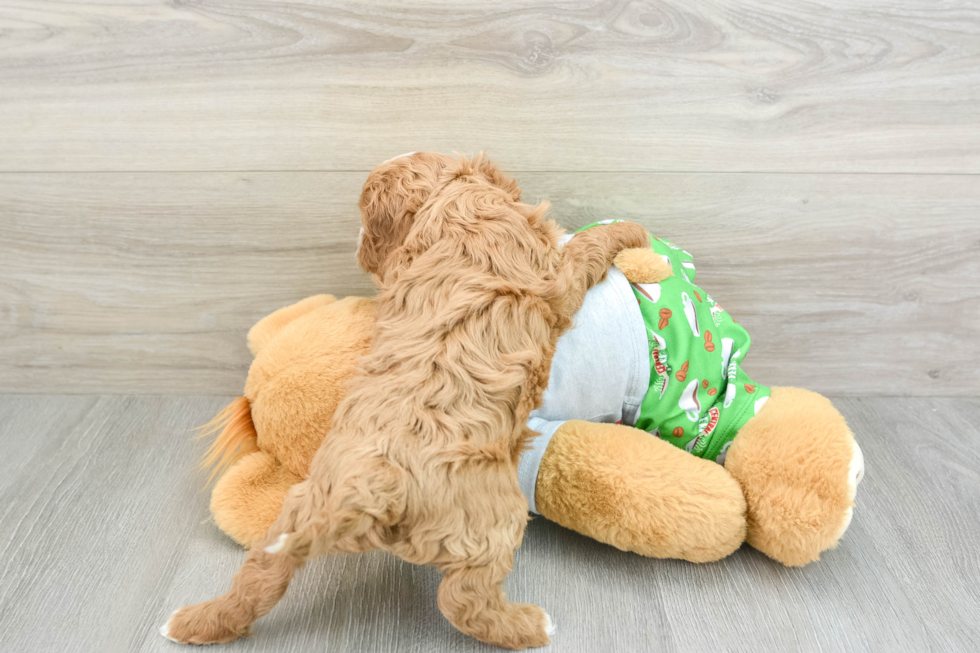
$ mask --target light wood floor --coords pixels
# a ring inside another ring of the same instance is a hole
[[[550,651],[600,651],[975,651],[980,632],[980,555],[976,544],[980,536],[980,399],[870,399],[836,400],[858,437],[867,458],[867,475],[859,490],[854,522],[839,547],[805,569],[787,569],[746,547],[719,563],[701,565],[643,558],[602,545],[540,519],[532,521],[506,587],[510,597],[545,606],[559,627]],[[209,418],[228,397],[0,396],[0,574],[0,650],[13,652],[182,651],[156,631],[174,608],[222,593],[244,554],[210,522],[203,476],[194,466],[200,443],[190,441],[189,429]],[[305,569],[280,605],[256,625],[253,638],[220,650],[365,652],[398,651],[434,652],[494,650],[456,632],[441,616],[434,601],[439,574],[381,554],[320,559]]]

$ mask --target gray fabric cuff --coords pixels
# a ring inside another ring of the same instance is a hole
[[[532,442],[531,447],[520,456],[518,467],[518,478],[521,491],[527,498],[530,512],[538,514],[535,503],[535,491],[539,467],[544,454],[554,434],[565,421],[549,421],[536,417],[531,417],[527,424],[530,429],[540,433]]]
[[[628,380],[623,407],[622,423],[631,426],[636,423],[642,402],[649,388],[651,375],[649,343],[644,320],[629,281],[618,268],[612,267],[609,273],[609,278],[620,291],[616,297],[620,301],[619,314],[629,316],[621,322],[623,329],[630,332],[620,345],[629,349],[630,368],[628,372]]]

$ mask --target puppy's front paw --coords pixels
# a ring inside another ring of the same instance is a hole
[[[182,608],[173,613],[159,631],[161,635],[174,642],[185,644],[224,644],[233,642],[242,636],[249,636],[250,626],[236,626],[235,620],[222,615],[213,601]]]

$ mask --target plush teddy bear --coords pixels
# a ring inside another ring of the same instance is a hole
[[[693,281],[696,273],[690,254],[655,237],[652,248],[622,251],[604,281],[589,291],[571,329],[559,340],[542,406],[533,413],[529,426],[541,434],[519,460],[519,478],[532,512],[615,547],[648,556],[703,562],[726,557],[745,541],[785,565],[804,565],[835,545],[850,523],[856,488],[863,474],[863,457],[844,419],[825,397],[803,389],[761,386],[748,378],[740,366],[749,347],[748,333]],[[274,523],[289,487],[303,479],[353,373],[357,358],[368,350],[376,316],[372,299],[318,295],[272,313],[250,329],[247,342],[254,357],[243,394],[214,418],[204,433],[220,432],[204,461],[221,475],[212,493],[211,507],[217,526],[246,547]]]

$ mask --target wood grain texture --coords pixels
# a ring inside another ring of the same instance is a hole
[[[700,565],[643,558],[607,547],[540,519],[532,520],[507,585],[509,597],[545,606],[559,627],[552,647],[566,652],[835,651],[969,651],[980,636],[980,560],[976,547],[980,506],[980,399],[844,399],[837,402],[860,440],[867,462],[867,475],[859,490],[854,522],[839,547],[806,568],[787,569],[746,547],[719,563]],[[222,592],[244,555],[209,520],[203,474],[193,467],[200,448],[189,439],[188,429],[210,417],[228,398],[0,396],[0,534],[0,650],[69,653],[182,650],[160,637],[156,630],[174,607]],[[442,617],[435,603],[439,574],[383,554],[323,558],[306,567],[276,610],[256,624],[254,636],[221,651],[405,651],[423,653],[496,650],[457,633]]]
[[[359,271],[353,256],[359,219],[355,203],[364,173],[192,173],[99,174],[0,174],[0,389],[11,392],[116,393],[239,393],[250,358],[244,341],[248,327],[270,311],[315,293],[371,295],[374,285]],[[551,199],[554,217],[569,229],[610,217],[634,220],[691,251],[699,268],[698,282],[750,329],[754,344],[746,365],[756,381],[778,385],[797,385],[836,395],[980,395],[980,338],[976,338],[980,315],[980,185],[973,176],[582,173],[524,173],[519,176],[529,200]]]
[[[786,0],[569,0],[565,2],[427,3],[247,0],[83,1],[1,0],[0,5],[0,171],[365,170],[394,154],[417,149],[474,152],[485,147],[519,171],[839,171],[980,173],[980,4],[959,0],[819,0],[803,3]]]

